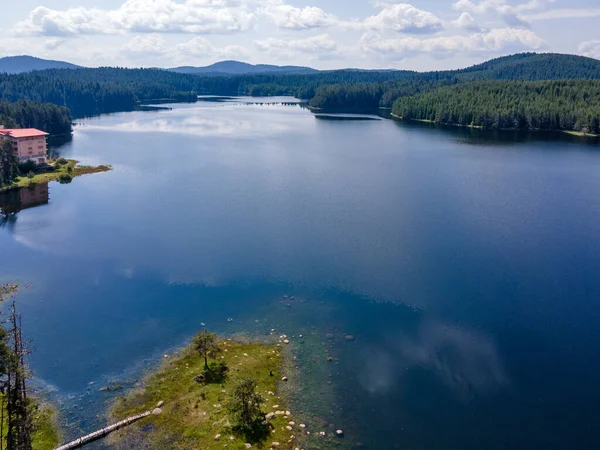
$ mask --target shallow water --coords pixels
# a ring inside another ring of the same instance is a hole
[[[0,278],[31,285],[19,298],[24,330],[35,350],[30,361],[38,383],[60,404],[70,437],[104,424],[105,403],[113,397],[97,390],[112,381],[130,387],[165,354],[184,344],[204,324],[220,333],[265,337],[271,328],[294,337],[289,351],[296,355],[300,380],[294,380],[293,407],[311,426],[343,428],[349,445],[361,443],[365,449],[598,448],[600,444],[600,335],[597,331],[600,317],[600,195],[600,146],[579,144],[573,139],[449,130],[399,124],[392,121],[333,121],[316,119],[310,112],[284,97],[271,105],[256,105],[252,100],[173,105],[171,110],[121,113],[81,120],[72,139],[57,150],[63,156],[91,164],[113,164],[114,171],[76,178],[71,185],[49,184],[49,200],[24,209],[0,227]]]

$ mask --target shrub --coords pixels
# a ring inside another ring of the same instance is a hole
[[[19,165],[19,170],[22,175],[27,175],[27,177],[30,172],[35,172],[36,168],[36,164],[32,161],[27,161],[27,162],[20,164]]]
[[[66,173],[64,173],[60,175],[58,181],[62,184],[67,184],[71,183],[73,178],[70,174]]]

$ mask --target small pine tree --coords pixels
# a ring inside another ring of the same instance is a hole
[[[204,331],[200,331],[194,338],[193,341],[194,347],[201,357],[204,358],[205,364],[205,369],[208,370],[209,369],[208,362],[208,358],[215,359],[222,351],[218,343],[216,334],[208,332],[208,329],[204,329]]]
[[[264,419],[265,414],[261,410],[261,405],[264,401],[263,397],[256,393],[257,382],[253,380],[248,379],[240,381],[234,388],[232,396],[227,405],[233,426],[241,430],[250,430],[254,428],[257,423],[261,423]]]

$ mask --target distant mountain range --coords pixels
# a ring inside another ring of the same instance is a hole
[[[165,70],[179,73],[202,74],[216,74],[237,75],[263,73],[298,74],[305,74],[316,73],[319,71],[310,67],[296,66],[287,66],[265,65],[264,64],[254,65],[237,61],[223,61],[207,66],[202,67],[184,66]]]
[[[185,66],[167,69],[162,69],[169,71],[179,73],[217,75],[238,75],[264,73],[297,74],[304,74],[317,73],[318,70],[308,67],[297,66],[255,65],[237,61],[223,61],[207,66],[201,67]],[[7,73],[12,74],[28,72],[39,70],[54,69],[73,69],[83,67],[77,65],[62,61],[47,60],[30,56],[22,55],[24,56],[16,56],[0,58],[0,73]]]
[[[16,56],[0,58],[0,73],[5,73],[14,74],[38,70],[55,69],[72,69],[82,67],[67,62],[42,59],[30,56],[22,55],[24,56]]]

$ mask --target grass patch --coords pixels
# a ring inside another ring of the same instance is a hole
[[[55,170],[50,172],[40,173],[34,174],[32,178],[25,176],[21,176],[15,180],[12,184],[0,188],[0,192],[7,190],[31,186],[32,185],[57,181],[64,183],[69,183],[74,178],[82,175],[109,171],[113,168],[109,165],[91,166],[79,166],[77,160],[67,160],[60,158],[49,162],[55,165]]]
[[[48,406],[40,406],[37,410],[33,417],[34,425],[34,431],[32,438],[33,450],[50,450],[56,448],[60,443],[60,436],[59,429],[56,417],[56,412]]]
[[[229,370],[225,380],[216,384],[199,383],[194,379],[204,371],[204,360],[190,347],[182,350],[180,354],[164,362],[161,368],[146,379],[143,388],[117,400],[111,410],[111,423],[154,408],[159,401],[165,401],[161,414],[148,417],[112,435],[109,441],[118,448],[173,449],[246,449],[247,439],[232,429],[226,405],[235,384],[242,379],[254,379],[257,383],[256,390],[265,400],[262,410],[266,413],[288,410],[284,399],[278,395],[278,386],[282,378],[283,357],[281,353],[281,347],[256,343],[240,343],[227,340],[219,342],[223,352],[219,360],[227,363]],[[274,442],[279,442],[278,449],[292,449],[299,445],[297,441],[303,431],[293,413],[289,416],[279,414],[270,419],[271,428],[262,442],[252,443],[252,448],[271,448]]]
[[[51,450],[55,448],[59,445],[60,437],[58,424],[56,418],[56,413],[49,405],[40,405],[33,399],[32,409],[33,411],[32,418],[33,423],[32,444],[33,450]],[[4,411],[3,435],[1,439],[5,442],[8,423],[6,411]],[[0,398],[4,395],[0,394]]]
[[[599,134],[587,133],[582,132],[565,130],[564,133],[575,136],[580,137],[600,137],[600,135]]]

